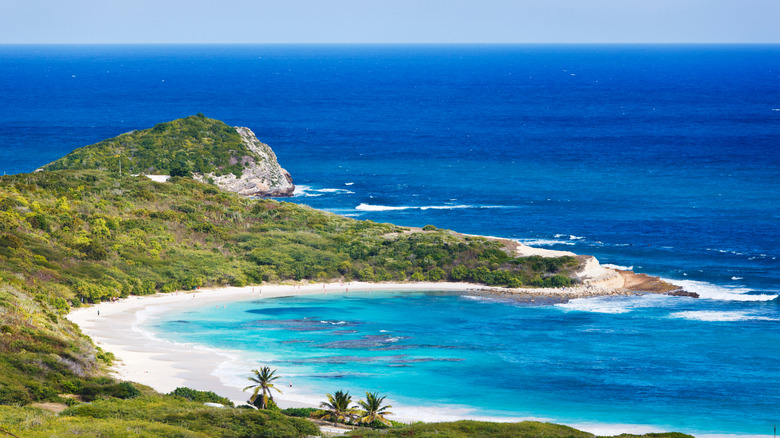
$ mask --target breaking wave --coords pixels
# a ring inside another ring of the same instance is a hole
[[[576,244],[570,241],[558,240],[553,239],[533,238],[528,238],[526,239],[517,239],[517,241],[526,245],[531,246],[540,246],[563,245],[567,245],[572,246]]]
[[[361,211],[389,211],[412,210],[444,210],[467,209],[482,209],[505,208],[501,206],[462,205],[451,205],[429,206],[394,206],[374,205],[365,203],[361,203],[354,209]]]
[[[681,280],[661,279],[670,283],[680,286],[689,292],[693,292],[699,294],[700,298],[725,301],[770,301],[776,299],[779,295],[759,294],[754,294],[752,289],[741,287],[729,287],[721,286],[701,281],[689,280]]]
[[[764,316],[754,315],[747,312],[739,311],[683,311],[670,314],[669,317],[673,318],[700,321],[723,322],[746,321],[752,320],[757,321],[775,321],[776,319]]]
[[[306,185],[296,185],[293,195],[295,197],[317,197],[322,196],[325,194],[354,194],[354,192],[346,189],[336,188],[327,188],[315,189],[310,186]]]

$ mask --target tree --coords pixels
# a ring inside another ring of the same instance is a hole
[[[393,415],[393,413],[387,410],[393,406],[389,405],[382,406],[382,403],[386,397],[385,396],[379,397],[377,393],[372,393],[366,392],[366,401],[361,400],[356,402],[362,407],[363,411],[358,419],[358,423],[370,424],[378,421],[390,427],[392,423],[383,416],[389,415]]]
[[[249,380],[255,383],[255,384],[245,387],[242,391],[246,391],[247,389],[254,388],[253,394],[249,400],[249,404],[254,404],[258,396],[262,391],[260,407],[262,409],[266,409],[268,405],[268,399],[273,400],[271,389],[273,389],[281,393],[282,391],[275,387],[272,382],[280,377],[274,375],[277,370],[272,370],[268,367],[263,367],[260,371],[256,370],[252,370],[256,377],[248,377]]]
[[[351,404],[352,398],[348,392],[337,391],[333,394],[335,395],[327,394],[328,402],[321,402],[320,407],[326,411],[326,414],[321,417],[323,419],[328,418],[335,422],[347,422],[347,420],[351,420],[357,413],[357,408],[348,406]]]
[[[169,171],[170,176],[188,177],[192,177],[191,167],[188,162],[184,161],[175,162],[171,167]]]

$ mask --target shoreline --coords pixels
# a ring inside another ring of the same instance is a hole
[[[480,285],[461,283],[362,283],[354,282],[349,284],[331,283],[320,283],[301,285],[273,285],[215,288],[205,288],[195,291],[182,291],[144,296],[131,296],[114,302],[108,301],[74,309],[66,317],[74,323],[102,349],[114,353],[117,359],[111,369],[116,378],[140,383],[151,387],[160,392],[167,393],[180,386],[186,386],[201,390],[212,391],[243,405],[249,394],[223,383],[212,373],[224,363],[235,359],[241,353],[173,342],[157,338],[151,333],[139,327],[143,322],[157,314],[168,311],[179,311],[210,304],[306,295],[343,294],[347,291],[428,290],[463,292],[481,289]],[[302,401],[290,400],[290,406],[303,406]]]
[[[179,387],[188,387],[203,391],[212,391],[233,401],[237,405],[245,403],[250,393],[241,391],[242,387],[222,381],[216,374],[223,367],[246,362],[245,353],[174,342],[158,338],[152,333],[139,327],[146,321],[161,313],[171,311],[177,312],[210,304],[295,296],[332,294],[339,296],[346,293],[372,291],[435,291],[471,293],[512,297],[539,305],[568,301],[569,299],[608,295],[630,295],[636,293],[624,289],[587,286],[550,289],[506,289],[466,283],[321,283],[294,285],[273,285],[215,288],[205,288],[195,291],[183,291],[145,296],[133,296],[113,302],[104,302],[75,309],[66,316],[74,323],[102,349],[114,353],[116,357],[111,374],[118,379],[136,382],[150,387],[161,393],[168,393]],[[444,409],[415,406],[394,406],[395,420],[406,422],[421,421],[430,422],[468,419],[500,422],[534,420],[547,422],[552,419],[532,417],[496,417],[475,415],[472,408],[454,405]],[[281,407],[316,407],[322,396],[306,392],[307,388],[286,388],[275,398]],[[628,430],[645,433],[662,431],[646,425],[572,424],[579,429],[603,433],[623,433]]]

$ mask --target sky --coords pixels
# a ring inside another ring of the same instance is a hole
[[[0,0],[0,44],[37,43],[457,43],[780,43],[780,0]]]

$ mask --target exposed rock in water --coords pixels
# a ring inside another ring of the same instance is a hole
[[[624,278],[625,282],[623,289],[626,290],[639,292],[663,294],[674,296],[681,296],[699,298],[698,294],[686,291],[678,286],[662,280],[658,277],[651,276],[644,274],[639,274],[632,271],[625,271],[619,270],[620,275]]]
[[[275,154],[269,146],[259,141],[251,130],[245,127],[235,127],[245,145],[258,156],[256,157],[245,155],[239,158],[244,168],[240,179],[233,174],[216,176],[212,173],[204,175],[195,174],[194,178],[202,182],[212,180],[216,186],[223,190],[234,192],[246,196],[269,197],[287,197],[292,195],[295,188],[290,174],[279,165]]]
[[[666,293],[666,295],[674,296],[678,296],[695,298],[699,298],[701,296],[697,293],[693,292],[689,292],[681,288],[680,289],[674,290]]]

